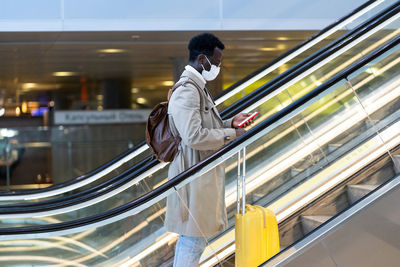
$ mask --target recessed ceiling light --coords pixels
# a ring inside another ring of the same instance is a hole
[[[278,37],[277,40],[282,41],[286,41],[290,39],[287,37]]]
[[[137,98],[136,102],[140,104],[144,104],[148,102],[147,101],[145,98],[140,97],[138,98]]]
[[[260,48],[257,50],[262,51],[275,51],[278,49],[275,47],[262,47],[264,48]]]
[[[131,91],[131,93],[135,94],[133,93],[138,93],[139,91],[139,89],[137,88],[132,88]]]
[[[286,49],[286,45],[284,44],[279,44],[277,47],[278,50],[282,50]]]
[[[66,72],[53,72],[53,76],[60,77],[76,76],[78,74],[75,72],[68,72],[64,71]]]
[[[22,87],[25,89],[28,89],[36,87],[38,85],[35,83],[24,83]]]
[[[28,106],[26,102],[23,102],[21,106],[21,110],[23,113],[27,113],[28,111]]]
[[[113,49],[109,48],[111,49],[104,49],[98,50],[98,52],[105,53],[121,53],[125,51],[124,49]]]
[[[164,86],[173,86],[174,84],[174,82],[172,81],[163,81],[162,84]]]
[[[23,92],[27,92],[33,90],[56,90],[61,88],[61,85],[59,84],[55,84],[51,83],[49,84],[27,83],[23,83],[22,86],[22,90]]]

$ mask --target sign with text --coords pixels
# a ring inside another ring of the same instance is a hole
[[[146,109],[144,110],[115,110],[93,111],[56,111],[54,114],[54,124],[60,125],[83,124],[114,124],[137,123],[141,123],[146,122],[151,110]]]

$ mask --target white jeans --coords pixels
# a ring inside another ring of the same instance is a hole
[[[206,245],[206,240],[201,237],[192,237],[180,235],[176,246],[174,260],[174,267],[193,267],[198,266],[199,260],[204,249]]]

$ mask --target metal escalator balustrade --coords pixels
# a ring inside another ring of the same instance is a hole
[[[379,144],[381,140],[376,137],[371,140],[373,144],[369,142],[362,144],[350,153],[344,155],[341,160],[334,163],[331,167],[339,169],[337,172],[332,169],[327,173],[323,172],[311,178],[304,184],[289,193],[285,196],[270,203],[268,200],[260,200],[256,202],[259,205],[265,205],[277,213],[279,221],[280,237],[280,241],[282,249],[296,241],[329,219],[335,214],[346,208],[357,200],[394,176],[397,172],[392,171],[393,162],[387,155],[387,148],[391,146],[398,146],[400,140],[399,136],[400,132],[399,124],[398,122],[394,125],[397,138],[394,142],[385,143],[385,145]],[[225,241],[225,248],[222,252],[224,256],[214,257],[206,261],[204,258],[202,266],[213,266],[220,260],[230,256],[229,262],[232,261],[232,254],[235,248],[234,243]],[[390,169],[389,173],[384,170],[380,170],[376,171],[377,164]],[[328,178],[324,181],[329,181],[326,186],[321,186],[322,178]],[[368,153],[372,154],[367,158],[360,161],[361,156],[365,157]],[[233,231],[226,235],[234,239]],[[349,171],[340,173],[344,166]],[[221,248],[214,244],[214,249]],[[389,131],[394,131],[391,126]],[[329,177],[329,172],[334,176]],[[350,198],[348,202],[346,198]]]
[[[398,179],[400,158],[398,149],[399,145],[398,135],[400,128],[399,123],[389,124],[385,125],[382,114],[374,114],[369,116],[369,120],[378,135],[375,139],[375,143],[384,143],[381,150],[382,156],[369,165],[369,171],[361,171],[357,174],[360,178],[352,180],[342,192],[346,192],[340,194],[333,192],[329,199],[335,199],[334,205],[326,204],[329,202],[328,198],[323,198],[323,203],[318,205],[312,204],[308,204],[309,208],[312,205],[316,207],[302,215],[299,220],[302,224],[303,231],[305,234],[310,232],[322,223],[329,219],[330,221],[320,229],[317,229],[318,234],[311,234],[311,236],[306,236],[290,247],[276,258],[283,262],[288,262],[285,257],[291,254],[296,254],[292,248],[300,249],[305,249],[312,239],[314,243],[324,243],[325,237],[332,227],[333,221],[336,221],[336,228],[347,228],[345,220],[338,218],[349,218],[357,215],[349,211],[358,209],[353,207],[343,210],[343,206],[354,204],[360,198],[374,190],[382,184],[391,179]],[[384,262],[388,262],[385,255],[389,256],[393,248],[388,244],[382,254],[376,255],[375,261]],[[388,112],[389,116],[386,118],[395,117],[398,122],[399,101],[393,94],[393,102],[397,102],[395,107]],[[395,67],[393,75],[399,75],[398,56],[380,66],[388,66],[393,62]],[[360,262],[360,259],[355,258],[353,253],[349,252],[346,256],[347,260],[356,261]],[[358,243],[355,247],[349,248],[349,251],[355,251],[365,250],[362,245]],[[378,74],[375,78],[389,82],[387,77]],[[372,66],[365,72],[372,73],[380,69]],[[267,262],[266,266],[276,266],[271,263],[277,264],[280,261],[272,260],[272,263]],[[343,262],[343,258],[338,257],[341,261],[341,265],[349,265],[348,261]],[[308,261],[303,262],[295,261],[300,267]],[[374,242],[386,240],[382,235],[380,240],[372,239]],[[364,266],[376,266],[376,264],[370,262]],[[318,236],[321,241],[310,237],[313,235]],[[330,218],[338,212],[342,212],[333,219]],[[390,181],[385,184],[385,187],[393,183]],[[368,107],[362,101],[363,109]],[[380,229],[380,224],[375,226]],[[371,151],[374,155],[377,151]],[[343,225],[339,225],[338,222],[343,223]],[[364,79],[358,79],[360,82]],[[287,266],[293,266],[292,263]],[[347,205],[342,203],[348,202]],[[382,123],[382,127],[378,126]],[[364,208],[369,209],[365,205]],[[277,266],[285,266],[280,264]],[[369,104],[374,106],[374,103]]]
[[[260,266],[321,266],[319,265],[329,266],[333,261],[342,266],[360,265],[365,266],[376,266],[380,264],[387,266],[397,266],[399,251],[395,241],[399,238],[393,218],[394,211],[397,207],[400,178],[398,167],[394,163],[382,165],[379,175],[366,174],[374,177],[365,184],[347,185],[347,190],[341,190],[347,193],[347,198],[351,205],[334,217],[330,216],[318,216],[314,215],[302,216],[303,231],[308,234],[265,263]],[[317,211],[326,210],[326,204],[321,207],[317,207]],[[390,156],[386,155],[387,161],[391,162]],[[338,193],[334,192],[334,197],[339,198]],[[393,200],[387,204],[388,198]],[[340,246],[340,250],[334,249]],[[384,182],[378,180],[389,180]]]
[[[284,64],[289,64],[289,62],[303,53],[311,49],[319,43],[349,24],[356,19],[379,6],[385,1],[382,0],[376,1],[369,1],[364,4],[349,14],[321,31],[317,34],[287,52],[275,60],[267,64],[228,88],[220,95],[217,96],[216,101],[217,105],[223,102],[247,88],[256,81],[265,76]],[[134,149],[129,150],[103,166],[87,174],[65,183],[47,189],[39,190],[35,190],[27,192],[5,192],[0,194],[0,201],[30,200],[34,199],[50,197],[77,189],[83,186],[94,182],[98,179],[129,161],[133,158],[144,152],[149,153],[147,146],[142,143]]]

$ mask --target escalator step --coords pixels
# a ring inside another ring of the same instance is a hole
[[[396,174],[400,174],[400,155],[393,155],[394,167],[394,169]]]
[[[359,199],[363,197],[378,187],[378,185],[348,185],[347,188],[347,194],[350,204],[352,204],[359,200]]]
[[[291,175],[291,177],[295,177],[296,176],[300,173],[304,171],[304,169],[294,168],[292,168],[290,173]]]
[[[306,216],[301,216],[301,221],[304,235],[307,234],[312,231],[319,226],[331,218],[333,216],[325,215],[304,215]]]
[[[342,144],[329,144],[328,147],[328,152],[329,154],[333,152],[338,149],[338,148],[342,146]]]
[[[252,193],[251,196],[251,200],[252,202],[250,203],[254,203],[256,202],[265,196],[265,194],[259,193]]]
[[[368,129],[378,124],[379,122],[379,120],[366,120],[365,122],[367,129]]]

